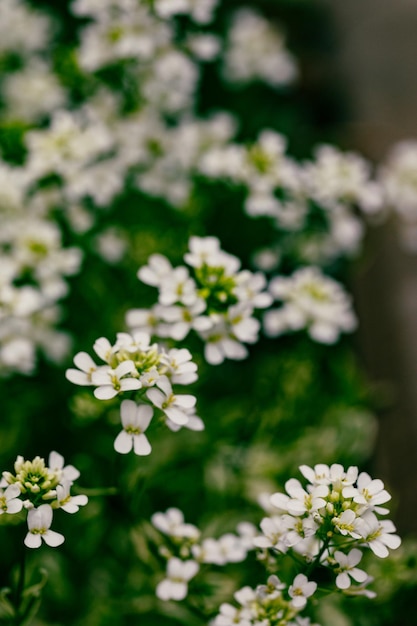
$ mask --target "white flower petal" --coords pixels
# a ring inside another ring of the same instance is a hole
[[[121,454],[125,454],[129,453],[132,449],[133,445],[133,437],[125,431],[123,429],[118,435],[115,440],[114,444],[114,448],[117,452]]]
[[[142,456],[146,456],[150,454],[152,450],[151,446],[145,434],[141,434],[133,437],[133,441],[134,449],[135,454]]]

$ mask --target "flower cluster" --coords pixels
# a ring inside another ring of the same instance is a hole
[[[275,493],[269,496],[263,495],[259,501],[269,514],[260,523],[262,534],[252,538],[253,544],[259,550],[258,558],[272,574],[265,583],[253,589],[247,586],[233,594],[238,606],[227,603],[221,605],[218,614],[210,624],[214,626],[232,626],[237,623],[243,626],[311,626],[310,617],[300,614],[308,609],[312,599],[319,596],[318,580],[323,580],[320,570],[327,569],[334,581],[334,589],[347,595],[363,595],[372,599],[376,594],[366,587],[373,580],[365,571],[357,567],[362,557],[362,548],[369,548],[377,556],[383,558],[388,555],[388,548],[394,549],[399,547],[401,540],[395,533],[395,527],[390,520],[380,520],[378,516],[387,514],[388,510],[381,506],[390,500],[391,496],[384,488],[382,481],[378,479],[373,480],[366,472],[359,473],[358,468],[351,466],[346,470],[339,464],[328,465],[318,464],[313,468],[303,465],[299,470],[309,482],[305,487],[295,478],[288,480],[285,486],[287,493]],[[291,556],[289,567],[283,566],[283,560],[287,555]],[[275,572],[283,572],[281,581]],[[333,586],[330,582],[327,591]],[[299,570],[292,574],[295,567]]]
[[[247,357],[247,349],[243,343],[253,343],[257,341],[260,323],[253,315],[255,309],[269,306],[272,301],[270,294],[264,291],[266,280],[262,273],[254,274],[246,270],[240,270],[240,262],[238,258],[221,250],[219,240],[214,237],[190,237],[189,250],[183,257],[188,266],[180,266],[173,268],[167,258],[158,254],[151,255],[149,264],[139,269],[138,276],[141,281],[159,289],[158,303],[151,309],[132,309],[127,314],[127,325],[136,331],[144,330],[160,337],[168,337],[178,340],[184,339],[190,330],[194,330],[205,343],[205,359],[212,364],[222,363],[225,358],[240,359]]]
[[[395,527],[392,521],[378,518],[390,511],[381,505],[392,499],[380,479],[373,479],[365,472],[359,472],[357,467],[351,466],[346,470],[339,464],[330,465],[319,464],[312,468],[304,465],[300,466],[300,471],[308,482],[305,488],[297,478],[286,481],[286,493],[276,493],[270,496],[268,506],[271,517],[265,517],[261,523],[262,534],[253,541],[258,548],[271,551],[277,557],[291,551],[304,558],[309,565],[307,570],[313,572],[316,567],[326,567],[334,574],[337,589],[355,594],[368,594],[364,587],[370,581],[366,573],[356,567],[362,556],[361,548],[369,548],[377,557],[384,558],[389,555],[389,548],[394,549],[399,547],[401,540],[395,533]],[[352,580],[360,584],[352,587]]]
[[[64,542],[64,536],[56,531],[51,530],[53,511],[59,509],[72,514],[78,511],[79,507],[87,504],[88,498],[84,495],[71,496],[71,487],[80,474],[78,470],[72,465],[64,466],[64,458],[58,452],[50,452],[47,466],[44,459],[38,456],[31,461],[18,456],[14,466],[14,473],[4,470],[0,484],[0,514],[15,514],[27,509],[27,516],[28,532],[24,540],[25,545],[30,548],[39,548],[43,541],[48,545],[54,547],[60,545]]]
[[[167,559],[167,571],[166,578],[159,582],[156,589],[156,595],[163,600],[181,600],[185,598],[188,592],[188,582],[199,572],[201,564],[211,564],[221,566],[231,563],[241,562],[246,558],[248,551],[253,549],[253,538],[256,533],[256,529],[253,525],[246,522],[240,523],[237,528],[238,534],[227,533],[216,539],[209,537],[202,539],[200,531],[197,527],[184,521],[183,513],[178,508],[171,507],[165,513],[159,512],[152,515],[152,523],[165,537],[167,542],[159,547],[160,554]]]
[[[69,291],[65,278],[77,272],[81,262],[81,251],[74,247],[64,247],[61,232],[57,224],[50,220],[40,198],[36,194],[30,194],[27,173],[23,169],[0,162],[0,215],[2,222],[0,237],[0,264],[2,269],[0,279],[0,375],[16,372],[30,374],[34,369],[36,348],[40,347],[51,360],[61,359],[68,347],[68,339],[66,335],[57,331],[54,327],[60,316],[58,301]]]
[[[205,176],[214,179],[226,179],[246,190],[245,209],[248,215],[255,217],[264,216],[271,220],[281,239],[281,247],[287,248],[305,262],[323,264],[341,256],[350,255],[358,251],[363,238],[364,228],[362,215],[377,215],[382,209],[382,193],[379,184],[371,179],[371,167],[361,156],[351,153],[344,153],[331,146],[321,146],[315,151],[314,160],[298,163],[287,154],[286,138],[273,130],[263,130],[256,141],[246,146],[230,142],[223,146],[214,146],[201,157],[198,167]]]
[[[353,312],[350,297],[339,283],[323,274],[317,267],[306,267],[298,270],[290,277],[276,277],[271,280],[269,288],[275,299],[280,301],[283,305],[278,309],[272,309],[264,314],[264,328],[267,335],[271,337],[277,336],[287,332],[305,329],[313,340],[325,344],[333,344],[338,340],[340,333],[353,331],[356,326],[356,318]]]
[[[284,39],[280,31],[258,13],[247,7],[234,13],[228,36],[224,64],[224,74],[226,79],[232,83],[246,83],[261,79],[273,87],[280,87],[291,83],[297,75],[297,67],[295,59],[284,47]]]
[[[240,606],[236,607],[228,603],[221,604],[218,615],[211,621],[212,626],[232,626],[236,624],[244,626],[318,626],[317,624],[313,625],[308,617],[303,617],[298,614],[306,607],[308,600],[315,592],[318,584],[310,580],[303,574],[297,574],[289,587],[275,575],[269,576],[266,584],[258,585],[255,590],[247,586],[235,592],[234,597],[236,601]]]
[[[104,337],[99,338],[94,345],[95,354],[106,364],[96,364],[89,354],[80,351],[74,358],[74,363],[78,369],[71,368],[66,371],[66,376],[69,381],[78,385],[95,387],[94,394],[97,399],[108,400],[129,392],[134,392],[137,400],[127,399],[121,402],[121,415],[122,429],[114,443],[115,451],[125,454],[133,450],[138,455],[147,455],[151,453],[151,446],[145,433],[150,424],[154,414],[158,413],[169,428],[174,431],[184,427],[194,430],[202,430],[204,426],[202,421],[195,413],[196,398],[192,395],[174,393],[172,385],[188,385],[197,379],[196,367],[189,350],[173,348],[167,351],[157,343],[151,343],[149,334],[142,332],[118,333],[114,346]]]

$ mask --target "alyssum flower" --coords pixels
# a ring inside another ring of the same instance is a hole
[[[39,456],[30,461],[18,456],[14,466],[14,473],[4,470],[0,484],[0,513],[15,514],[26,508],[27,514],[28,532],[24,540],[25,545],[30,548],[40,547],[43,541],[52,548],[64,543],[64,536],[52,530],[53,510],[61,509],[68,513],[74,513],[78,511],[79,507],[87,504],[88,498],[84,495],[71,496],[71,487],[79,475],[79,471],[72,465],[64,466],[64,458],[58,453],[54,451],[49,454],[48,464]]]
[[[178,394],[173,390],[173,385],[186,385],[197,380],[196,366],[188,349],[175,349],[167,350],[157,343],[151,343],[149,333],[138,331],[131,334],[123,332],[117,334],[117,339],[114,346],[103,336],[94,343],[94,351],[105,364],[99,365],[85,352],[78,353],[73,360],[79,369],[69,368],[66,373],[67,379],[78,385],[95,387],[94,394],[97,399],[109,400],[128,393],[134,394],[134,399],[123,400],[121,404],[121,414],[122,430],[115,439],[114,449],[124,455],[132,450],[139,456],[150,455],[152,448],[145,433],[155,416],[162,418],[171,430],[177,430],[183,426],[197,431],[205,427],[194,411],[196,398],[189,394]]]
[[[128,325],[136,331],[148,330],[162,337],[169,337],[175,339],[183,339],[193,329],[205,343],[205,359],[212,364],[221,363],[225,358],[240,359],[247,357],[247,349],[244,344],[257,342],[260,325],[259,321],[253,316],[255,309],[265,308],[271,304],[273,297],[265,290],[266,280],[262,273],[254,274],[246,270],[240,270],[240,262],[236,257],[221,250],[219,240],[215,237],[190,237],[189,250],[183,257],[188,266],[181,266],[173,268],[166,258],[159,254],[151,255],[148,265],[139,269],[138,276],[144,283],[157,287],[159,291],[158,302],[148,313],[143,309],[134,309],[128,312],[126,319]]]

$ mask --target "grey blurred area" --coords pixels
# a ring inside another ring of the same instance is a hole
[[[417,257],[402,248],[394,220],[390,219],[384,225],[371,229],[364,257],[359,266],[354,286],[356,305],[361,322],[359,340],[365,363],[376,390],[380,426],[375,461],[375,469],[395,493],[397,526],[401,532],[417,532],[417,261]],[[417,0],[322,0],[333,18],[340,49],[332,62],[332,70],[345,87],[350,113],[344,129],[345,148],[357,150],[376,163],[382,160],[392,145],[405,139],[417,139]]]

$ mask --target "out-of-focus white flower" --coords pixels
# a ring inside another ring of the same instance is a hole
[[[164,601],[173,599],[177,601],[182,600],[185,598],[188,592],[188,582],[195,576],[199,569],[199,564],[192,560],[183,561],[173,556],[168,562],[167,567],[167,578],[163,580],[157,585],[156,592],[157,597]]]
[[[184,522],[184,516],[181,510],[174,507],[171,507],[164,513],[159,512],[152,515],[152,523],[158,530],[171,537],[181,539],[190,539],[194,541],[198,540],[200,533],[199,529],[194,525]]]
[[[42,504],[37,508],[29,509],[27,521],[29,530],[24,541],[25,545],[30,548],[37,548],[41,546],[42,540],[48,545],[52,547],[56,547],[60,545],[64,542],[64,536],[50,529],[52,521],[53,513],[51,506],[47,504]]]
[[[43,116],[65,105],[66,99],[66,94],[58,79],[45,62],[35,59],[21,70],[6,76],[2,88],[6,109],[6,117],[28,121],[36,121]]]
[[[336,281],[322,274],[318,267],[306,267],[297,271],[290,277],[275,277],[270,284],[270,290],[274,297],[284,303],[281,308],[268,311],[264,317],[264,327],[266,334],[272,337],[291,331],[299,330],[305,328],[312,339],[321,343],[331,344],[336,342],[341,332],[350,332],[356,328],[356,318],[352,310],[349,296]]]
[[[40,50],[44,48],[48,42],[52,28],[52,21],[48,16],[30,8],[23,0],[2,0],[0,7],[0,52],[9,52],[27,55]]]
[[[110,264],[116,264],[120,262],[124,255],[127,249],[127,242],[125,238],[116,228],[109,228],[106,230],[101,232],[95,239],[95,246],[100,256]]]
[[[166,19],[178,14],[186,14],[197,23],[205,24],[210,22],[212,19],[214,10],[220,0],[155,0],[155,9],[160,17]]]
[[[294,58],[284,46],[284,37],[277,27],[273,25],[256,11],[245,7],[235,13],[229,32],[225,60],[224,72],[225,76],[230,82],[245,83],[257,80],[263,80],[273,87],[280,87],[293,82],[297,75],[297,66]]]
[[[289,594],[292,599],[292,603],[294,607],[301,609],[305,606],[307,602],[307,598],[313,595],[317,588],[317,583],[313,581],[309,581],[304,574],[298,574],[294,579],[294,580],[288,591]]]
[[[204,539],[200,546],[193,547],[193,556],[199,561],[205,563],[212,563],[218,565],[224,565],[227,563],[243,561],[247,555],[247,550],[241,538],[231,533],[227,533],[218,539],[208,538]]]

